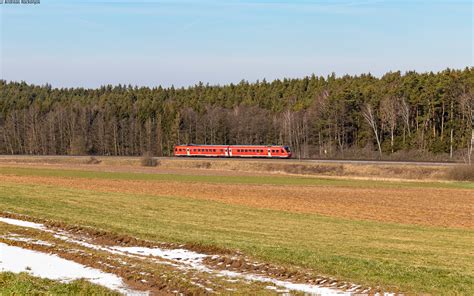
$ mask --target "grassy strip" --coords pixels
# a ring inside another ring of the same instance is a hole
[[[300,214],[230,205],[223,203],[173,197],[161,197],[141,195],[99,193],[91,191],[71,189],[54,186],[8,184],[3,182],[0,186],[0,209],[82,225],[87,225],[151,240],[199,244],[205,246],[214,246],[242,251],[258,259],[283,264],[306,267],[320,273],[359,283],[388,288],[400,289],[406,292],[444,294],[456,293],[474,295],[474,252],[472,244],[473,230],[440,228],[351,220],[308,214]]]
[[[352,187],[375,188],[379,187],[390,188],[449,188],[474,189],[474,182],[411,182],[389,181],[381,181],[342,179],[319,178],[309,177],[285,176],[219,176],[168,174],[133,173],[115,172],[105,172],[55,169],[23,168],[0,167],[0,174],[5,174],[23,176],[62,177],[78,178],[99,179],[128,180],[163,181],[198,182],[214,183],[237,184],[256,184],[289,185],[336,186]]]
[[[0,272],[0,295],[105,295],[109,296],[121,294],[83,280],[78,280],[67,283],[62,283],[58,281],[34,277],[26,273],[17,274],[9,272]]]

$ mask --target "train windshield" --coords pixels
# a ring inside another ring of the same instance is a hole
[[[287,153],[291,152],[289,147],[288,146],[284,146],[284,148]]]

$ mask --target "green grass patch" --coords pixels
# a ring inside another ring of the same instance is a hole
[[[338,179],[309,177],[287,176],[243,176],[187,175],[180,174],[142,173],[110,172],[105,172],[74,170],[52,169],[0,167],[0,174],[23,176],[58,177],[119,180],[169,181],[190,182],[221,183],[228,184],[258,184],[281,185],[292,185],[299,186],[303,185],[322,186],[335,186],[352,187],[375,188],[379,187],[394,188],[455,188],[474,189],[474,182],[411,182],[389,181],[356,180],[352,179]]]
[[[231,205],[216,202],[174,197],[161,197],[133,194],[103,193],[52,186],[1,183],[0,188],[0,210],[9,211],[81,225],[86,225],[150,240],[197,244],[239,250],[257,259],[280,264],[305,267],[319,273],[358,283],[399,289],[405,292],[443,294],[474,294],[474,252],[473,243],[474,230],[427,227],[368,221],[357,221],[311,214],[301,214]],[[85,172],[67,172],[72,174]]]
[[[78,280],[67,283],[40,278],[32,276],[26,273],[17,274],[8,272],[0,272],[0,295],[95,295],[99,296],[104,295],[110,296],[117,295],[121,295],[121,294],[83,280]]]

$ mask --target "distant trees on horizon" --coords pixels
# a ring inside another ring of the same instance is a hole
[[[298,157],[342,157],[355,158],[368,157],[409,158],[438,155],[448,158],[465,158],[469,156],[472,131],[472,114],[474,107],[474,67],[458,70],[447,69],[438,73],[390,72],[378,78],[368,74],[337,77],[333,74],[326,77],[313,76],[296,79],[249,82],[219,86],[199,84],[189,88],[160,87],[104,86],[97,89],[71,88],[54,89],[49,85],[40,86],[0,80],[0,154],[79,155],[83,154],[100,155],[172,155],[173,145],[181,143],[212,144],[283,144],[291,146]]]

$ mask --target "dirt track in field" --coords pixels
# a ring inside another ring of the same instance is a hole
[[[140,291],[147,291],[152,295],[204,295],[219,294],[228,295],[230,291],[240,291],[239,295],[253,294],[264,295],[295,295],[286,289],[277,292],[278,284],[260,279],[261,277],[309,286],[313,285],[341,292],[349,290],[356,294],[373,295],[377,293],[381,294],[385,291],[379,287],[369,287],[314,274],[309,270],[299,267],[285,267],[253,260],[243,254],[196,245],[157,243],[86,227],[39,219],[11,213],[0,212],[0,217],[16,219],[16,221],[34,221],[41,224],[45,228],[35,229],[12,225],[0,220],[0,243],[49,254],[54,254],[64,259],[120,276],[128,287]],[[143,251],[157,249],[170,252],[179,250],[188,252],[188,258],[181,253],[167,258],[159,253],[151,254],[130,253],[126,250],[122,251],[115,247],[143,247]],[[256,280],[250,281],[244,278],[250,275]],[[230,271],[237,275],[231,276],[223,271]]]
[[[162,196],[176,196],[216,201],[259,208],[279,210],[303,213],[314,213],[343,218],[435,226],[463,228],[474,228],[473,210],[474,206],[473,191],[465,189],[417,188],[366,188],[319,186],[292,186],[220,184],[181,182],[109,180],[72,178],[23,176],[0,175],[0,182],[7,182],[23,184],[33,184],[59,186],[103,192],[129,193]]]

